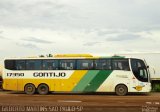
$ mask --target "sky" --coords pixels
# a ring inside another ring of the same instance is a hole
[[[35,56],[37,55],[73,53],[87,53],[95,55],[105,55],[122,53],[149,52],[160,52],[160,10],[159,3],[160,5],[160,0],[0,0],[0,59],[7,57]]]

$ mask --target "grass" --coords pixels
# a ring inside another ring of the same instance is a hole
[[[154,84],[152,87],[152,91],[156,92],[160,92],[160,84]]]

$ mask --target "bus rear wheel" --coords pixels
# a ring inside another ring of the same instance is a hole
[[[45,95],[49,93],[49,89],[48,85],[44,84],[40,84],[37,89],[38,93],[42,95]]]
[[[122,84],[118,85],[117,85],[115,89],[116,94],[119,96],[125,96],[128,92],[128,90],[126,86]]]
[[[32,84],[26,84],[24,88],[25,93],[31,95],[35,93],[36,89],[34,85]]]

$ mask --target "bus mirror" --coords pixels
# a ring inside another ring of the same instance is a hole
[[[156,73],[156,72],[155,68],[151,66],[150,69],[149,69],[151,74],[155,75]]]
[[[156,73],[155,69],[153,67],[154,75],[156,74]]]

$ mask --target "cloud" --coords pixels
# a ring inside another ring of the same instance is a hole
[[[94,45],[98,46],[96,45],[101,44],[101,42],[87,42],[82,45],[87,46],[96,46]]]
[[[0,35],[0,39],[4,39],[4,37]],[[0,31],[0,34],[4,33],[2,32],[4,31]]]
[[[30,37],[21,39],[22,40],[31,42],[38,43],[49,44],[53,43],[53,42],[41,39],[34,37]]]
[[[125,31],[124,29],[98,29],[97,31],[97,35],[100,36],[105,36],[110,34],[114,34],[121,33]]]
[[[2,32],[4,31],[0,31],[0,34],[4,33]]]
[[[0,39],[6,39],[6,38],[0,35]]]
[[[141,38],[139,35],[133,34],[120,34],[120,35],[113,37],[107,37],[106,40],[109,41],[121,41],[134,40]]]
[[[1,25],[13,27],[24,28],[28,28],[26,27],[33,28],[46,28],[57,29],[60,27],[66,27],[67,21],[71,21],[72,15],[72,7],[67,5],[62,2],[49,0],[28,0],[24,2],[25,1],[17,0],[11,0],[13,1],[7,0],[0,0],[0,17]],[[11,18],[13,19],[8,19]],[[69,26],[68,24],[67,26]]]
[[[35,45],[36,44],[24,43],[16,43],[16,45],[22,47],[30,49],[41,49]]]
[[[2,33],[3,35],[3,31],[0,31],[0,35],[0,39],[9,39],[7,38],[6,37],[1,35]]]
[[[54,30],[61,29],[59,30],[82,29],[90,29],[94,28],[101,29],[99,28],[115,29],[119,28],[120,29],[126,29],[134,31],[139,31],[150,30],[160,28],[159,19],[160,21],[160,12],[159,14],[160,6],[159,8],[160,1],[156,0],[147,0],[147,2],[141,2],[144,0],[136,0],[132,1],[126,0],[122,0],[121,2],[117,1],[107,0],[82,0],[78,1],[72,0],[68,0],[68,2],[65,0],[29,0],[25,1],[19,0],[0,0],[0,17],[1,25],[5,26],[25,28],[29,27],[30,28],[48,28]],[[107,33],[112,33],[112,31],[105,32],[99,32],[99,36]]]
[[[45,0],[24,0],[26,1],[18,0],[0,0],[0,40],[1,50],[9,52],[15,52],[16,56],[22,52],[34,54],[35,52],[39,53],[39,50],[35,49],[37,46],[43,49],[44,53],[49,51],[54,53],[55,52],[67,52],[71,53],[78,52],[85,52],[102,53],[106,52],[109,53],[123,51],[127,48],[128,51],[133,50],[133,51],[142,50],[140,51],[146,50],[151,51],[160,49],[159,42],[160,44],[160,13],[159,0],[131,0],[116,0],[118,1],[110,0]],[[24,51],[27,47],[28,52]],[[12,49],[8,47],[8,46],[12,46]],[[5,31],[2,34],[1,30]],[[16,42],[20,44],[15,45]],[[4,39],[6,37],[9,39]]]

